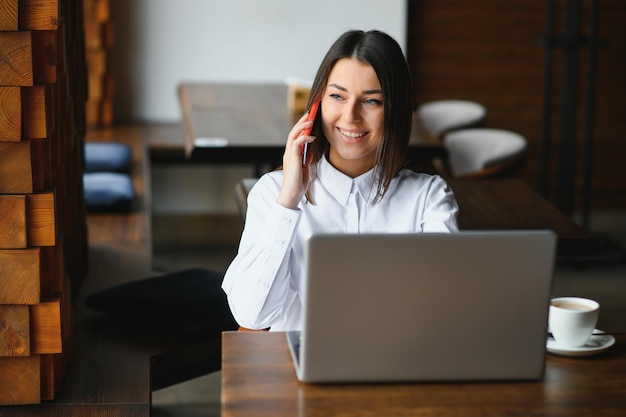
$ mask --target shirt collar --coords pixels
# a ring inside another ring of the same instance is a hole
[[[375,199],[376,191],[374,184],[374,168],[358,177],[354,178],[349,177],[332,166],[324,155],[320,161],[317,168],[317,176],[323,185],[327,190],[339,203],[343,205],[347,204],[351,190],[355,187],[363,200],[370,203]]]

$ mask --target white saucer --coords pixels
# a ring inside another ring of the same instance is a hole
[[[548,352],[556,355],[567,356],[585,356],[597,354],[605,351],[615,344],[615,338],[610,335],[604,335],[598,334],[593,336],[592,336],[585,346],[577,347],[568,347],[560,345],[551,337],[548,337],[546,345]],[[595,329],[594,333],[603,333],[602,331]]]

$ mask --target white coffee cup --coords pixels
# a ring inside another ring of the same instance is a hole
[[[597,323],[599,314],[599,303],[590,299],[578,297],[561,297],[552,299],[549,309],[549,328],[556,342],[561,345],[571,347],[577,347],[584,346],[591,336]]]

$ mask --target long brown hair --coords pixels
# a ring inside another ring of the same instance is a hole
[[[352,58],[372,66],[381,84],[384,102],[384,116],[383,137],[377,152],[375,164],[375,175],[377,192],[376,199],[380,199],[387,191],[392,179],[406,165],[406,157],[412,124],[412,114],[413,108],[410,70],[399,44],[387,34],[378,30],[366,31],[352,30],[341,35],[330,48],[319,67],[312,86],[307,108],[311,107],[312,103],[323,95],[326,89],[330,73],[337,61],[344,58]],[[310,145],[313,156],[312,164],[318,162],[328,151],[330,145],[322,130],[320,118],[324,108],[320,107],[319,114],[312,133],[317,139]],[[310,197],[310,188],[307,192],[307,197]]]

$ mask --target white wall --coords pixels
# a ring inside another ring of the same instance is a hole
[[[111,0],[111,11],[115,29],[115,40],[111,63],[116,82],[115,111],[117,120],[134,120],[172,122],[180,120],[180,110],[176,95],[176,85],[183,80],[281,81],[288,77],[312,79],[323,56],[334,40],[347,29],[379,29],[388,32],[404,47],[406,43],[406,0]]]
[[[340,34],[349,29],[379,29],[391,34],[405,49],[406,43],[406,0],[111,0],[111,13],[115,28],[115,40],[110,63],[115,80],[115,122],[135,121],[179,123],[182,117],[175,87],[182,81],[283,81],[287,76],[311,80],[328,48]],[[233,186],[242,177],[252,175],[252,167],[197,166],[152,168],[152,208],[155,213],[165,214],[194,213],[236,213]]]

